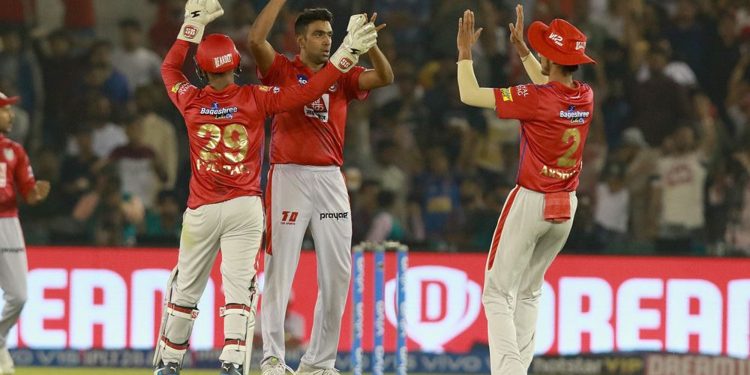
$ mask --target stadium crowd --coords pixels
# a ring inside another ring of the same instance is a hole
[[[578,192],[579,206],[566,251],[623,253],[715,255],[750,255],[750,3],[738,0],[523,0],[527,19],[547,22],[557,17],[571,20],[589,36],[587,50],[599,63],[577,72],[596,92],[596,108]],[[52,181],[51,197],[41,205],[22,208],[21,219],[28,244],[121,246],[177,245],[190,172],[184,123],[167,98],[159,72],[161,61],[182,23],[184,0],[141,0],[153,14],[135,14],[119,20],[116,35],[97,34],[97,16],[107,1],[63,0],[62,27],[52,29],[37,19],[40,0],[6,0],[0,19],[0,92],[22,96],[11,137],[27,146],[37,177]],[[518,157],[518,122],[498,119],[490,112],[461,105],[456,86],[455,22],[465,8],[475,9],[483,32],[474,59],[480,84],[495,87],[529,82],[517,55],[508,42],[508,24],[515,21],[514,0],[318,0],[290,0],[271,39],[273,46],[291,55],[297,52],[293,23],[296,12],[306,7],[327,6],[334,14],[334,32],[342,34],[349,13],[377,11],[386,26],[378,41],[394,67],[395,83],[350,106],[343,169],[351,195],[354,241],[394,239],[411,243],[414,250],[453,251],[488,250],[500,208],[515,179]],[[209,32],[223,32],[234,38],[243,55],[240,81],[258,83],[253,62],[245,46],[249,27],[265,0],[222,0],[226,14],[209,27]],[[191,66],[184,71],[198,82]]]

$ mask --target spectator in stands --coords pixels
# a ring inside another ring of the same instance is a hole
[[[179,154],[178,149],[178,139],[176,134],[175,127],[172,123],[158,114],[155,109],[163,92],[161,85],[146,85],[136,89],[135,96],[136,112],[142,117],[143,129],[143,143],[154,151],[156,155],[156,159],[160,161],[166,175],[166,180],[163,180],[162,189],[173,189],[177,178]]]
[[[112,104],[107,97],[100,95],[95,92],[89,92],[77,101],[82,104],[79,108],[83,110],[83,118],[79,121],[85,126],[90,126],[92,129],[92,147],[95,155],[100,158],[106,158],[116,148],[128,142],[127,136],[123,128],[112,121]],[[78,151],[77,145],[72,138],[68,138],[67,153],[71,155],[76,155]]]
[[[9,81],[10,85],[16,88],[18,93],[23,99],[18,105],[29,114],[32,123],[40,118],[44,97],[41,72],[38,61],[31,48],[27,48],[21,33],[18,29],[9,28],[4,30],[0,29],[0,79]]]
[[[696,130],[690,126],[681,126],[667,139],[665,153],[657,162],[653,187],[654,207],[653,215],[659,218],[658,234],[655,249],[660,252],[668,252],[701,251],[705,237],[704,229],[705,223],[704,202],[707,173],[706,164],[713,151],[716,133],[713,121],[704,117],[701,126],[700,142],[696,142]]]
[[[690,105],[687,90],[665,74],[664,69],[669,61],[668,52],[664,45],[652,45],[648,57],[649,77],[642,82],[637,82],[629,98],[632,108],[632,124],[642,131],[648,144],[661,145],[667,135],[672,134],[679,126],[690,119]]]
[[[123,74],[127,80],[129,89],[133,92],[143,86],[151,84],[154,82],[160,82],[160,76],[161,58],[153,51],[143,46],[143,33],[141,23],[137,20],[132,18],[128,18],[120,21],[119,25],[120,37],[121,42],[119,48],[115,49],[112,55],[112,63],[115,69]]]
[[[107,160],[117,171],[121,181],[122,194],[138,197],[147,210],[153,207],[156,196],[167,176],[163,163],[159,160],[155,151],[145,143],[143,117],[139,116],[133,116],[126,121],[126,132],[128,139],[127,143],[114,149],[110,154]]]
[[[143,226],[138,235],[138,243],[142,245],[175,246],[179,245],[179,237],[182,225],[182,213],[184,210],[179,203],[178,198],[174,191],[168,190],[162,190],[157,197],[155,207],[146,210]]]
[[[62,205],[66,207],[72,208],[83,195],[93,189],[95,184],[96,178],[95,169],[100,159],[94,152],[93,145],[93,129],[85,124],[81,124],[76,130],[74,137],[74,141],[78,152],[75,154],[66,154],[62,161],[60,174],[61,178],[60,185]]]
[[[732,193],[728,203],[729,211],[727,214],[729,221],[725,236],[725,240],[734,255],[750,256],[750,139],[744,139],[744,143],[740,150],[736,151],[732,156],[730,166],[731,184],[731,189]]]
[[[613,160],[624,165],[624,181],[630,200],[628,216],[630,220],[628,224],[631,240],[643,245],[652,239],[652,229],[657,224],[649,211],[650,195],[650,183],[655,170],[655,164],[659,157],[658,153],[647,144],[640,129],[632,127],[623,131],[620,148],[613,153]]]
[[[96,91],[105,96],[111,101],[117,110],[124,108],[130,98],[130,89],[127,78],[113,66],[112,47],[111,41],[101,40],[93,44],[89,52],[87,63],[88,63],[87,70],[84,75],[84,89]]]
[[[389,241],[403,241],[406,237],[405,229],[395,211],[395,193],[385,190],[378,193],[377,200],[379,211],[374,217],[371,224],[366,237],[366,241],[376,242]]]
[[[145,210],[142,203],[138,197],[121,193],[121,180],[115,170],[105,169],[98,175],[95,189],[82,197],[74,207],[72,217],[84,226],[84,235],[90,242],[97,246],[131,246],[136,244],[136,228],[143,222]]]
[[[594,220],[597,240],[602,249],[623,247],[626,242],[628,231],[630,196],[625,184],[625,170],[624,166],[616,163],[610,163],[604,170],[602,181],[596,187],[594,198]]]
[[[414,185],[422,199],[421,205],[425,226],[427,238],[440,248],[444,247],[446,237],[451,231],[450,225],[457,217],[460,211],[460,194],[457,180],[451,173],[451,165],[443,148],[434,147],[427,152],[427,171],[415,178]]]

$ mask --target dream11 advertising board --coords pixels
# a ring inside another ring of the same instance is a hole
[[[561,255],[553,264],[546,277],[540,307],[536,342],[537,354],[558,355],[628,351],[652,351],[685,352],[750,358],[750,259],[628,257]],[[166,281],[178,255],[174,249],[122,249],[33,247],[28,249],[30,271],[27,303],[18,326],[10,333],[8,346],[37,349],[144,349],[152,347],[155,339]],[[464,353],[487,345],[487,327],[481,300],[485,254],[442,254],[411,252],[407,279],[407,329],[409,350],[436,353]],[[223,327],[218,312],[223,299],[218,261],[199,306],[200,312],[193,331],[191,347],[194,351],[221,347]],[[309,335],[316,296],[316,268],[314,252],[303,252],[293,287],[293,298],[289,310],[303,321],[305,335]],[[386,264],[386,351],[395,351],[395,255],[389,253]],[[366,264],[365,321],[364,350],[372,349],[372,260],[368,253]],[[351,339],[351,313],[348,308],[344,315],[340,344],[341,351],[349,351]]]

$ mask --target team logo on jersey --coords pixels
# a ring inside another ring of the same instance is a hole
[[[501,88],[500,91],[502,98],[503,101],[506,102],[508,101],[511,102],[513,101],[513,97],[510,88]]]
[[[211,108],[204,108],[206,107],[201,108],[200,113],[202,115],[208,115],[213,116],[217,119],[229,119],[233,118],[234,113],[238,112],[238,108],[236,106],[228,107],[220,107],[218,102],[212,103]]]
[[[309,104],[304,106],[304,112],[305,116],[309,117],[316,118],[323,122],[328,122],[329,116],[329,110],[330,96],[326,93],[319,98],[313,102]]]
[[[303,74],[298,74],[297,77],[298,83],[302,85],[303,85],[307,84],[309,80],[307,76]]]
[[[4,154],[5,160],[9,162],[13,160],[15,156],[13,149],[9,148],[5,148],[4,150]]]
[[[565,119],[569,119],[572,124],[583,124],[590,115],[590,111],[578,111],[574,105],[570,105],[567,111],[560,110],[559,117]]]

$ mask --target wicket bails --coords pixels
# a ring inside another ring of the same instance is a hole
[[[406,295],[406,275],[408,267],[408,246],[395,242],[386,242],[381,244],[363,243],[353,247],[353,262],[352,313],[353,331],[351,357],[353,375],[361,375],[363,366],[362,347],[362,338],[364,330],[364,302],[365,272],[364,251],[373,251],[374,298],[372,371],[373,375],[382,375],[385,367],[384,355],[385,351],[383,341],[385,326],[385,257],[386,251],[395,251],[397,260],[396,291],[395,301],[397,321],[396,325],[397,331],[395,369],[397,375],[406,375],[408,354],[407,345],[405,305]]]

